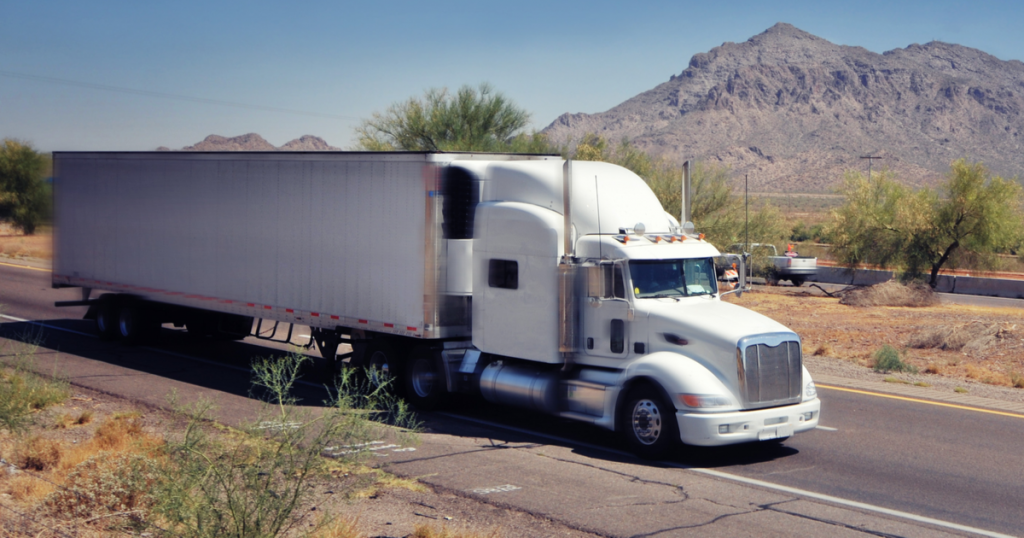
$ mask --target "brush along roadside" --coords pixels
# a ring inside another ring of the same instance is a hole
[[[387,434],[407,445],[415,444],[416,419],[381,386],[360,385],[347,376],[340,379],[327,404],[315,411],[297,406],[291,394],[300,363],[308,358],[296,353],[284,359],[254,361],[254,385],[265,402],[258,420],[239,428],[226,428],[209,420],[210,405],[202,402],[174,406],[175,412],[135,412],[122,403],[115,406],[94,397],[71,396],[65,385],[5,363],[0,385],[11,401],[27,401],[42,386],[65,390],[42,406],[19,405],[11,427],[0,426],[0,455],[4,460],[0,475],[0,534],[22,532],[59,536],[63,532],[86,536],[125,532],[166,533],[183,536],[315,536],[322,529],[328,529],[351,500],[391,487],[423,488],[413,481],[401,480],[364,464],[372,451],[358,448],[326,458],[321,455],[331,446],[369,447]],[[332,491],[326,502],[318,493]]]

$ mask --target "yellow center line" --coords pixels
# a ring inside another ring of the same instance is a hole
[[[1015,413],[985,409],[981,408],[914,398],[874,392],[855,389],[819,384],[815,383],[815,387],[834,390],[861,394],[926,404],[991,414],[1024,419],[1024,415]]]
[[[0,265],[13,267],[31,270],[45,272],[51,272],[51,270],[49,269],[38,268],[29,266],[0,262]]]

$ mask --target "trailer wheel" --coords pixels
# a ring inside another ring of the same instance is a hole
[[[803,285],[806,281],[805,277],[792,277],[790,280],[791,284],[795,287],[799,287]]]
[[[129,302],[121,305],[118,312],[117,325],[117,333],[121,340],[127,343],[132,344],[138,343],[153,336],[159,328],[148,317],[143,307],[137,303]]]
[[[447,389],[441,362],[442,358],[438,352],[425,348],[414,349],[410,359],[406,366],[403,378],[406,391],[406,398],[420,410],[431,410],[437,408],[442,402],[447,393]]]
[[[352,366],[365,369],[368,380],[373,386],[377,386],[394,377],[398,356],[394,346],[385,338],[376,338],[369,342],[358,360],[354,357]]]
[[[103,301],[98,307],[95,318],[97,331],[101,340],[113,340],[118,334],[118,311],[116,305],[111,301]]]
[[[620,424],[627,443],[635,454],[645,459],[662,459],[680,442],[674,407],[666,404],[659,390],[652,386],[644,384],[631,390],[621,411]]]

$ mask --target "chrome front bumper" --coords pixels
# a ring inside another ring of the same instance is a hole
[[[689,445],[702,446],[719,446],[754,441],[761,441],[786,438],[796,433],[810,430],[818,425],[820,414],[820,400],[816,398],[796,405],[749,411],[741,411],[722,413],[696,413],[688,411],[677,411],[676,415],[682,442]]]

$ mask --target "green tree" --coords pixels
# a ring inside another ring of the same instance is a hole
[[[930,189],[913,190],[901,184],[887,170],[869,179],[855,172],[848,173],[841,191],[845,199],[844,204],[835,210],[827,232],[833,239],[833,251],[844,264],[850,266],[866,263],[903,270],[907,276],[916,277],[928,272],[930,286],[936,287],[940,270],[947,265],[955,265],[959,256],[967,256],[984,265],[994,263],[995,253],[1006,252],[1019,245],[1024,232],[1024,200],[1020,184],[990,174],[984,165],[960,159],[952,163],[946,180],[937,191]]]
[[[452,94],[447,88],[427,90],[422,99],[414,98],[393,105],[383,113],[375,113],[356,128],[359,149],[374,151],[459,151],[549,153],[554,149],[543,135],[522,133],[529,121],[531,115],[486,83],[476,88],[464,86]]]
[[[30,145],[11,139],[4,139],[0,147],[0,219],[9,220],[26,235],[31,235],[48,212],[50,205],[50,188],[43,180],[48,163],[47,158],[36,151]]]

